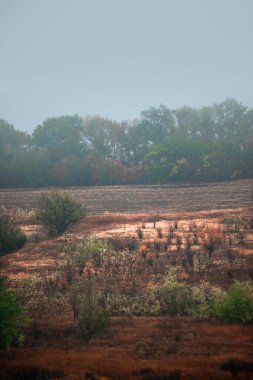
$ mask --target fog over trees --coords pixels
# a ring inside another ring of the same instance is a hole
[[[0,123],[0,187],[32,187],[55,186],[105,185],[122,184],[153,183],[218,181],[241,178],[251,178],[253,174],[253,111],[234,99],[227,99],[220,103],[198,109],[187,106],[171,109],[163,104],[158,107],[150,107],[142,112],[139,119],[119,122],[99,116],[88,116],[83,118],[77,115],[66,115],[48,118],[30,134],[16,130],[14,126],[1,118]]]

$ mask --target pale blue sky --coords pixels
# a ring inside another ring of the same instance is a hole
[[[221,101],[228,97],[234,98],[253,108],[253,0],[0,0],[0,117],[14,124],[16,128],[30,131],[48,117],[66,114],[78,114],[82,116],[97,114],[118,120],[138,118],[142,110],[150,106],[158,106],[161,102],[172,108],[180,107],[186,104],[195,107],[199,107]]]

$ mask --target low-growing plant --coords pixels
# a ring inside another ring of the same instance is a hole
[[[42,194],[39,201],[39,205],[36,214],[38,222],[42,224],[46,229],[50,235],[55,235],[60,234],[66,230],[71,224],[77,221],[82,218],[85,214],[83,205],[79,203],[70,195],[62,192],[56,191],[51,192]]]
[[[103,240],[96,237],[88,237],[90,238],[81,239],[74,243],[69,243],[63,247],[66,257],[66,266],[69,268],[72,264],[78,268],[79,274],[81,276],[83,272],[86,265],[88,264],[96,269],[101,267],[103,260],[105,255],[109,249],[107,242]]]
[[[19,224],[27,224],[25,225],[32,224],[36,224],[36,216],[34,210],[30,211],[25,210],[21,208],[17,208],[14,212],[15,217],[16,219]]]
[[[15,293],[5,288],[4,283],[4,279],[0,277],[0,349],[7,349],[13,345],[19,345],[23,343],[24,339],[24,331],[26,326],[30,323],[30,319],[25,309],[18,301]]]
[[[175,230],[174,226],[171,224],[169,226],[169,232],[171,236],[172,238],[173,236],[173,234]]]
[[[131,237],[126,241],[125,248],[127,249],[131,252],[137,250],[139,244],[137,240],[133,237]]]
[[[236,259],[236,254],[234,250],[233,249],[229,249],[229,248],[225,250],[225,256],[230,264],[231,264],[231,266],[233,265]]]
[[[130,316],[131,314],[131,306],[129,300],[129,296],[126,295],[121,293],[116,293],[112,294],[108,294],[104,301],[106,309],[107,310],[109,314],[116,316]]]
[[[221,243],[221,234],[216,230],[218,229],[208,228],[205,229],[203,228],[200,234],[201,242],[201,244],[208,254],[208,255],[210,259],[212,255],[217,246]]]
[[[0,206],[0,254],[7,253],[17,249],[19,249],[23,246],[27,239],[25,235],[21,231],[18,225],[18,221],[14,213],[5,209],[3,206]]]
[[[188,249],[187,247],[185,253],[186,255],[186,259],[188,264],[190,268],[194,268],[194,258],[195,252],[190,248],[192,247],[188,247]]]
[[[138,237],[140,240],[143,239],[143,232],[141,228],[138,228],[136,232]]]
[[[245,235],[243,231],[241,229],[238,233],[237,240],[240,245],[245,245]]]
[[[46,297],[48,304],[51,305],[53,299],[56,297],[57,293],[59,293],[60,289],[60,280],[59,276],[55,273],[51,274],[46,273],[41,282],[43,292]]]
[[[161,238],[162,240],[163,236],[162,228],[157,228],[157,236],[160,240]]]
[[[137,294],[131,296],[120,293],[108,295],[105,300],[106,309],[111,315],[126,316],[140,315],[144,316],[159,315],[160,311],[160,306],[159,302],[150,291],[142,295],[135,295]]]
[[[207,253],[205,252],[199,252],[198,254],[194,255],[193,260],[193,268],[195,272],[203,272],[206,268],[209,262],[209,258]]]
[[[82,301],[82,290],[77,284],[73,283],[69,288],[68,293],[68,301],[71,306],[73,312],[73,316],[75,320],[79,315]]]
[[[181,236],[178,235],[176,238],[176,242],[177,250],[180,250],[182,244],[182,240]]]
[[[155,240],[154,243],[154,247],[157,252],[159,252],[161,248],[161,242],[159,240]]]

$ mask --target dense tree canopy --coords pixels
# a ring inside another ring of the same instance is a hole
[[[234,99],[228,99],[220,103],[198,109],[186,106],[173,110],[164,105],[157,107],[150,107],[142,112],[140,119],[120,123],[98,116],[82,118],[77,115],[47,118],[41,125],[36,127],[31,135],[17,130],[6,121],[0,119],[0,187],[25,187],[91,185],[114,184],[153,183],[215,181],[239,178],[248,178],[253,176],[253,110],[246,107]]]

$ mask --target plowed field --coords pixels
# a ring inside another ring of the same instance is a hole
[[[251,196],[251,192],[253,188],[253,180],[239,180],[230,182],[189,185],[174,185],[152,186],[148,185],[136,186],[112,186],[90,187],[75,187],[63,190],[70,192],[77,199],[85,202],[88,214],[100,214],[106,212],[122,212],[126,213],[143,212],[145,213],[150,212],[156,213],[165,212],[176,212],[199,211],[204,210],[237,208],[241,207],[245,208],[252,206],[253,202]],[[40,193],[49,189],[2,189],[0,192],[0,202],[7,207],[19,207],[28,210],[35,208],[37,204]]]

